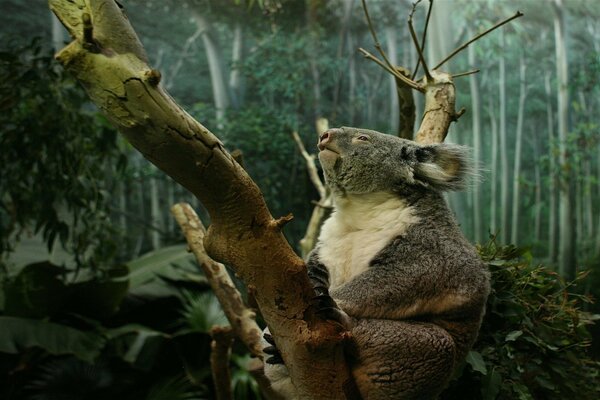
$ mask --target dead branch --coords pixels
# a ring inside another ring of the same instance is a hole
[[[419,63],[423,66],[425,77],[431,82],[432,78],[423,53],[424,45],[424,41],[420,44],[417,38],[416,33],[414,29],[412,16],[414,15],[411,12],[408,22],[409,31],[418,55],[419,57]],[[428,16],[428,18],[431,11],[431,2],[430,5]],[[425,30],[424,33],[425,35]]]
[[[426,37],[430,20],[432,10],[433,6],[433,0],[429,0],[429,5],[425,25],[423,30],[422,37],[420,43],[420,50],[422,53],[425,49],[426,41]],[[411,79],[414,80],[419,70],[420,62],[418,61],[411,76]],[[416,2],[410,15],[409,18],[411,21],[417,4]]]
[[[386,65],[391,69],[394,70],[395,66],[391,64],[377,37],[376,33],[369,15],[368,8],[366,4],[366,0],[362,0],[362,4],[364,13],[367,21],[368,27],[373,38],[375,47],[384,60]]]
[[[521,11],[517,11],[514,15],[504,20],[497,23],[490,28],[482,32],[463,44],[453,51],[446,57],[435,66],[433,70],[437,69],[463,50],[467,48],[470,44],[478,40],[489,33],[509,22],[524,15]]]
[[[317,190],[321,199],[326,196],[326,192],[325,187],[319,176],[315,161],[315,155],[308,153],[305,148],[297,132],[292,132],[292,136],[301,154],[305,160],[307,169],[310,177],[311,181]]]
[[[388,72],[394,76],[398,79],[403,83],[414,89],[422,92],[424,89],[420,85],[413,81],[409,78],[403,75],[396,71],[396,69],[391,69],[375,56],[369,52],[362,48],[357,49],[362,53],[364,57],[373,61],[379,65]]]
[[[230,327],[225,327],[215,326],[211,328],[210,334],[212,338],[211,345],[211,354],[210,359],[212,375],[215,388],[216,400],[233,400],[231,373],[229,365],[231,354],[231,349],[234,338]]]
[[[172,98],[156,80],[157,75],[152,73],[144,49],[124,13],[113,0],[49,0],[50,7],[70,33],[74,40],[57,54],[58,61],[81,82],[91,99],[136,149],[149,160],[194,194],[209,212],[212,222],[204,240],[206,251],[214,259],[232,265],[245,283],[256,287],[256,300],[281,352],[300,398],[343,398],[344,388],[352,380],[344,360],[342,343],[347,333],[339,324],[323,320],[316,315],[311,301],[314,295],[304,264],[294,253],[279,229],[273,226],[273,219],[256,184],[232,158],[218,138],[178,106]],[[89,14],[97,49],[90,50],[84,43],[83,14]]]
[[[262,353],[260,343],[262,331],[255,321],[255,312],[246,307],[239,292],[230,277],[224,265],[215,261],[209,257],[204,248],[205,228],[192,207],[186,203],[179,203],[172,206],[171,211],[185,236],[189,247],[203,271],[215,295],[219,301],[236,337],[240,339],[248,348],[251,354],[262,359]]]

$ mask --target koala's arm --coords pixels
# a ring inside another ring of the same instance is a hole
[[[307,263],[307,269],[309,278],[317,295],[321,295],[328,294],[329,284],[329,273],[326,266],[319,260],[318,251],[317,249],[314,249],[309,255]]]
[[[376,318],[400,320],[422,316],[446,316],[453,319],[467,317],[479,318],[478,304],[480,296],[483,300],[486,294],[484,277],[467,277],[464,271],[469,270],[469,266],[462,265],[455,269],[440,260],[423,253],[414,252],[411,260],[405,260],[394,253],[374,261],[369,268],[338,288],[331,289],[331,295],[341,309],[351,316],[357,318]],[[473,270],[477,270],[477,260],[473,260]],[[482,280],[480,286],[478,280]]]

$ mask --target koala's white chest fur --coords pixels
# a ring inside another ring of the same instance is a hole
[[[405,232],[410,226],[418,221],[413,209],[407,205],[403,200],[390,193],[371,193],[362,195],[351,195],[335,200],[336,209],[323,226],[319,238],[319,256],[322,263],[327,266],[330,276],[330,287],[335,288],[347,282],[368,268],[370,260],[389,243],[392,239]]]

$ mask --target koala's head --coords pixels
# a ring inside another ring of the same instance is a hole
[[[459,145],[443,144],[420,145],[415,142],[374,131],[355,128],[343,127],[328,130],[319,139],[319,159],[323,168],[326,181],[334,192],[352,194],[404,190],[408,187],[428,188],[439,191],[463,189],[471,172],[467,149]]]

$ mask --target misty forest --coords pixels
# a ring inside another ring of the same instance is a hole
[[[465,190],[444,195],[461,228],[491,273],[491,290],[477,341],[457,368],[440,399],[600,399],[600,289],[600,1],[589,0],[0,0],[0,373],[0,399],[280,399],[263,375],[262,330],[268,323],[301,398],[355,399],[343,389],[350,377],[344,357],[345,328],[311,311],[312,290],[303,260],[314,247],[323,221],[331,214],[333,200],[316,155],[318,138],[331,127],[361,127],[424,143],[453,143],[467,146],[477,169]]]

